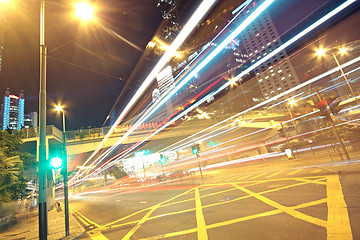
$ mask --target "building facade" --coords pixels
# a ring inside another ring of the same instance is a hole
[[[19,96],[11,94],[10,95],[9,89],[6,89],[4,98],[3,102],[1,106],[1,112],[0,116],[1,120],[1,129],[4,130],[8,129],[13,130],[20,130],[23,126],[24,128],[24,105],[25,103],[23,91],[20,92]]]
[[[287,90],[299,84],[300,83],[293,66],[289,59],[286,51],[282,51],[264,63],[258,66],[254,71],[264,99],[267,99]],[[240,36],[244,46],[250,58],[251,64],[254,64],[282,44],[280,37],[272,20],[270,14],[265,10]],[[235,21],[239,24],[257,8],[265,0],[254,0],[251,4],[247,4],[244,9],[237,9],[241,12]],[[239,12],[235,12],[232,14],[236,14]]]

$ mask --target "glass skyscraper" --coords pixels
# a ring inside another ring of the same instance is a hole
[[[5,92],[4,100],[1,106],[1,115],[0,113],[1,121],[1,129],[4,130],[8,129],[13,130],[20,130],[23,126],[24,128],[24,103],[25,103],[23,91],[22,90],[19,96],[11,94],[10,93],[8,88]]]

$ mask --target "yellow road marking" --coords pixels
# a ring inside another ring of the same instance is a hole
[[[101,231],[97,229],[89,232],[88,231],[88,235],[89,235],[91,239],[96,240],[108,240],[108,238],[107,238],[100,232]]]
[[[138,211],[122,218],[117,220],[104,225],[105,227],[109,226],[126,219],[131,217],[135,215],[144,211],[150,210],[154,207],[152,206],[147,208],[146,208]],[[156,205],[155,206],[164,204],[165,203],[174,200],[172,199],[176,199],[178,197],[185,195],[194,190],[194,188],[191,189],[180,194],[175,196],[176,197],[174,197],[163,202]]]
[[[151,214],[161,205],[159,204],[154,206],[153,206],[151,210],[138,222],[136,226],[131,229],[122,239],[123,240],[129,240],[132,236],[142,225],[142,224],[146,222]]]
[[[295,174],[303,170],[304,169],[298,169],[288,174],[290,176]]]
[[[319,226],[326,227],[326,221],[307,215],[295,210],[288,207],[282,205],[272,200],[257,193],[251,191],[243,187],[239,186],[235,184],[232,186],[236,187],[240,190],[262,201],[270,206],[274,207],[296,218],[315,224]]]
[[[258,218],[268,216],[270,216],[284,212],[282,210],[276,209],[278,210],[273,210],[266,212],[258,214],[250,215],[251,216],[242,217],[221,222],[208,225],[207,224],[207,229],[210,229],[218,227],[226,226],[232,224],[241,222]],[[306,207],[317,205],[322,203],[326,202],[326,199],[320,199],[322,200],[318,200],[310,202],[303,204],[298,205],[293,207],[288,207],[293,210]]]
[[[289,180],[304,181],[304,182],[294,184],[282,187],[261,192],[258,194],[263,194],[276,191],[285,189],[302,185],[310,183],[317,183],[325,178],[321,176],[315,177],[309,177],[305,179],[290,179],[288,178],[283,179],[269,180],[258,182],[253,182],[245,186],[250,186],[258,184],[265,182],[280,181],[280,180],[287,181]],[[137,214],[151,209],[151,207],[143,209],[122,218],[107,224],[102,227],[102,229],[114,228],[136,223],[137,223],[141,220],[137,220],[121,224],[113,225],[114,224],[121,221],[131,217]],[[182,213],[190,212],[195,210],[195,207],[190,209],[182,210],[181,211],[169,213],[151,217],[147,220],[152,220],[158,218],[166,216],[174,215]],[[203,206],[203,208],[211,207],[229,203],[250,197],[249,195],[243,197],[224,202],[211,204]],[[176,202],[165,204],[164,203],[174,199],[170,199],[162,203],[162,205],[158,207],[160,208],[195,200],[192,198]],[[235,190],[235,188],[225,190],[221,191],[202,196],[202,198],[226,192]],[[177,198],[181,195],[185,195],[189,193],[195,189],[191,189],[173,198]],[[219,184],[214,185],[210,185],[209,188],[219,186]],[[220,185],[231,185],[231,183],[224,183]],[[238,184],[250,183],[248,182],[238,182]],[[209,185],[202,185],[201,188],[208,186]],[[314,181],[310,180],[305,180],[308,179],[315,179]],[[201,191],[202,189],[198,190]]]
[[[313,181],[315,180],[311,180],[300,178],[294,178],[294,180],[306,182],[316,184],[326,185],[326,182],[322,181],[324,180],[327,178],[323,178],[318,180]]]
[[[195,188],[191,189],[175,196],[169,199],[155,205],[151,207],[147,214],[139,221],[137,225],[128,232],[122,239],[125,240],[129,240],[132,236],[137,230],[137,229],[141,227],[143,223],[147,221],[150,215],[163,204],[177,198],[190,192],[194,190],[194,189]]]
[[[225,226],[236,223],[254,219],[262,217],[270,216],[278,214],[283,212],[281,210],[277,209],[278,210],[273,210],[266,212],[258,214],[248,216],[229,220],[221,222],[208,225],[205,227],[208,229]],[[170,237],[174,237],[183,235],[196,232],[198,228],[191,228],[193,229],[189,229],[181,231],[169,233],[165,234],[141,239],[142,240],[153,240],[162,239]],[[326,202],[326,198],[324,199],[318,200],[295,206],[289,208],[293,209],[297,209],[317,205]]]
[[[277,172],[273,174],[266,177],[267,178],[273,177],[285,171],[280,171],[278,172]]]
[[[341,184],[338,175],[331,175],[327,177],[327,194],[328,200],[327,204],[328,208],[328,213],[327,236],[327,240],[335,240],[339,239],[344,240],[349,240],[353,239],[351,229],[347,208],[343,195],[342,190]]]
[[[83,221],[82,219],[83,222],[85,220],[88,224],[85,225],[89,225],[89,223],[94,225],[95,226],[99,228],[100,228],[102,227],[98,224],[97,224],[89,219],[83,215],[78,211],[72,208],[70,209],[75,212],[79,217],[81,219],[82,217]]]
[[[236,178],[236,180],[240,180],[246,178],[247,178],[253,175],[254,174],[250,174],[248,175]]]
[[[311,171],[311,173],[317,173],[322,171],[322,169],[318,169]]]
[[[202,210],[202,206],[199,192],[199,188],[196,188],[195,191],[195,196],[196,214],[197,227],[198,231],[197,232],[198,240],[207,240],[208,238],[206,227],[206,225]]]
[[[265,173],[267,172],[260,174],[255,176],[249,179],[255,179],[260,177],[268,173]]]

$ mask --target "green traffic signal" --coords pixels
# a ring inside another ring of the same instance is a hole
[[[57,157],[55,157],[50,160],[50,164],[51,168],[55,169],[59,169],[62,168],[62,159],[56,156]]]
[[[196,144],[192,146],[192,153],[196,155],[197,154],[199,154],[200,150],[200,144]]]
[[[165,163],[166,159],[164,155],[162,154],[160,154],[160,158],[159,162],[163,165]]]

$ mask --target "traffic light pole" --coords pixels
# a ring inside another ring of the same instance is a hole
[[[64,162],[62,170],[63,171],[64,187],[64,195],[65,215],[65,228],[66,236],[69,236],[69,214],[68,195],[68,185],[67,158],[66,141],[65,122],[65,116],[64,112],[62,112],[63,118],[63,160]]]
[[[197,159],[198,163],[198,166],[201,174],[201,178],[203,181],[203,176],[201,167],[199,159],[199,154],[196,154]]]
[[[47,216],[47,170],[48,166],[46,158],[46,54],[45,37],[44,33],[45,27],[44,25],[45,21],[45,0],[41,0],[40,15],[40,80],[39,103],[39,162],[38,166],[39,176],[39,209],[38,213],[39,217],[39,240],[47,240],[47,229],[48,225]]]
[[[340,146],[344,153],[347,161],[351,160],[350,159],[349,155],[343,142],[339,134],[331,117],[331,112],[329,108],[329,106],[327,106],[328,118],[334,133],[340,145]],[[316,89],[316,93],[319,99],[319,101],[322,101],[322,98],[319,92],[320,91]],[[342,159],[341,153],[340,151],[340,155]]]

